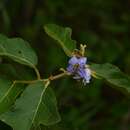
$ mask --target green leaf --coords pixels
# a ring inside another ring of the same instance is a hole
[[[60,121],[60,116],[57,109],[57,103],[55,95],[53,91],[50,87],[48,87],[42,98],[42,102],[36,117],[35,122],[36,124],[40,124],[41,121],[41,124],[48,126],[48,125],[52,125]]]
[[[17,75],[17,73],[13,66],[10,64],[0,64],[0,77],[6,79],[17,80],[15,79],[20,77],[22,76]]]
[[[0,35],[0,55],[2,56],[6,56],[19,63],[29,66],[33,68],[37,63],[37,57],[35,53],[31,47],[30,47],[29,43],[20,38],[11,38],[13,39],[8,38],[4,37],[6,36]]]
[[[0,114],[8,110],[15,101],[19,94],[23,91],[24,87],[23,85],[13,85],[12,81],[7,80],[3,79],[0,78]]]
[[[7,37],[2,34],[0,34],[0,42],[2,42],[2,41],[7,39]]]
[[[129,77],[122,72],[121,72],[119,68],[111,64],[107,63],[103,64],[94,64],[90,66],[92,70],[96,72],[97,75],[105,79],[106,80],[110,83],[114,85],[119,87],[124,88],[129,92],[130,92],[130,77]]]
[[[57,41],[58,41],[58,42],[63,49],[67,56],[71,56],[72,54],[72,50],[73,52],[75,48],[76,50],[76,41],[71,39],[71,36],[72,30],[69,28],[68,27],[64,28],[60,26],[53,24],[46,24],[44,28],[46,33],[51,37]]]
[[[13,130],[30,130],[32,126],[37,126],[40,124],[46,125],[50,125],[58,122],[60,119],[58,112],[57,113],[56,101],[55,97],[52,91],[50,88],[46,88],[44,84],[42,82],[38,82],[34,84],[30,84],[26,89],[21,96],[16,102],[13,111],[11,111],[11,110],[1,115],[0,118],[2,121],[13,127]]]
[[[0,77],[3,78],[11,80],[31,80],[35,79],[35,76],[32,69],[27,67],[27,66],[15,64],[10,64],[4,63],[6,64],[0,64]]]

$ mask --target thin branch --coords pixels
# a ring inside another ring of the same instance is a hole
[[[48,78],[50,81],[58,79],[65,76],[69,76],[71,74],[67,72],[63,72],[63,73],[53,76],[51,76]]]
[[[53,76],[51,75],[50,77],[46,79],[42,79],[30,80],[17,80],[13,81],[13,84],[11,85],[15,85],[17,83],[30,84],[38,82],[38,81],[45,82],[45,86],[48,86],[50,83],[50,81],[58,79],[65,76],[69,76],[71,74],[66,71],[63,72],[63,73]]]
[[[19,83],[28,84],[34,83],[39,81],[41,80],[15,80],[15,83]]]

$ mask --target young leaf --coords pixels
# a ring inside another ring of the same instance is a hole
[[[35,53],[28,43],[29,42],[27,42],[20,38],[13,38],[11,39],[3,37],[5,36],[0,35],[0,55],[2,56],[6,56],[19,63],[29,66],[33,68],[37,63],[37,57]]]
[[[37,83],[29,85],[18,100],[16,102],[13,111],[11,111],[11,110],[1,115],[0,118],[2,121],[13,127],[13,130],[30,130],[30,128],[34,126],[38,126],[39,124],[48,125],[56,123],[60,120],[59,114],[58,114],[56,106],[56,100],[54,95],[50,89],[51,88],[46,88],[44,84],[41,82],[37,82]]]
[[[130,91],[130,78],[127,76],[122,72],[121,72],[119,68],[111,64],[107,63],[105,64],[95,64],[91,65],[91,69],[96,72],[96,74],[108,81],[110,83],[119,87],[125,88],[129,93]]]
[[[63,49],[67,56],[71,56],[72,55],[72,51],[76,48],[76,41],[71,39],[71,36],[72,30],[69,28],[68,27],[64,28],[54,24],[46,24],[44,28],[46,33],[51,37],[57,41],[58,41],[58,42]]]
[[[3,79],[0,78],[0,114],[8,110],[15,101],[18,95],[23,91],[24,87],[23,85],[13,85],[13,83],[11,81]]]

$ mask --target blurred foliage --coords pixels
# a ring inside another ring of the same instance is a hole
[[[105,0],[107,1],[99,0],[68,0],[70,1],[62,0],[26,0],[28,1],[20,0],[0,0],[0,33],[15,37],[16,36],[21,37],[26,40],[30,42],[32,47],[34,48],[38,55],[39,59],[39,65],[38,67],[43,77],[46,77],[52,74],[58,73],[59,67],[66,67],[67,62],[67,58],[59,47],[51,43],[55,42],[46,35],[43,29],[43,25],[50,23],[60,24],[59,25],[71,27],[73,31],[72,38],[78,41],[77,48],[81,42],[87,44],[87,54],[89,62],[102,63],[109,62],[118,66],[122,70],[129,75],[130,73],[130,43],[129,45],[130,37],[130,1],[126,0]],[[51,126],[47,128],[41,127],[41,129],[52,130],[98,130],[126,130],[130,129],[130,101],[129,96],[122,94],[119,90],[115,90],[113,87],[108,87],[108,84],[105,83],[98,80],[92,80],[92,83],[85,87],[81,88],[78,82],[76,82],[71,79],[62,79],[54,82],[53,88],[57,96],[59,108],[60,114],[61,112],[62,121],[56,125]],[[2,123],[1,122],[0,129],[3,130],[10,130],[10,128]]]

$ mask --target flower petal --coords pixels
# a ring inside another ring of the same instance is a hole
[[[85,71],[85,75],[83,81],[84,84],[89,83],[90,83],[91,77],[91,70],[88,68],[86,68]]]
[[[82,57],[78,59],[80,60],[77,62],[81,65],[85,65],[87,61],[87,58],[86,57]]]
[[[78,62],[79,62],[77,57],[75,56],[74,56],[69,60],[69,64],[76,65],[74,64],[78,64]]]
[[[69,65],[67,68],[67,71],[71,73],[74,73],[74,69],[73,65]]]
[[[84,78],[86,75],[85,69],[81,67],[77,70],[77,74],[82,78]]]

